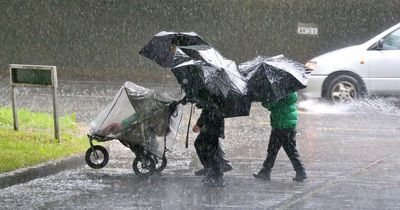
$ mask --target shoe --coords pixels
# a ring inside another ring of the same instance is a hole
[[[294,176],[293,180],[299,182],[303,182],[306,178],[307,180],[307,176],[305,172],[301,173],[296,173],[295,178]]]
[[[208,176],[204,178],[203,184],[204,184],[211,187],[224,187],[225,185],[225,181],[222,176]]]
[[[203,183],[211,187],[223,187],[225,186],[225,182],[223,178],[223,172],[221,172],[221,170],[214,168],[208,168],[207,170],[206,168],[205,178],[203,179],[204,181]]]
[[[221,167],[222,172],[227,172],[233,170],[233,168],[230,164],[226,163]],[[194,172],[195,176],[201,176],[205,175],[207,170],[204,168],[199,170],[198,170]]]
[[[208,182],[208,178],[206,177],[204,177],[201,182],[201,183],[206,184]]]
[[[266,169],[261,169],[257,174],[253,174],[254,177],[258,179],[266,181],[270,181],[271,180],[270,175],[270,171],[264,170]]]
[[[227,172],[233,170],[233,168],[231,164],[226,163],[224,164],[223,164],[222,168],[221,166],[222,172]]]
[[[204,168],[199,170],[198,170],[194,172],[195,176],[202,176],[206,174],[207,170]]]

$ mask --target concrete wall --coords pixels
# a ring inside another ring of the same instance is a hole
[[[328,51],[349,45],[361,43],[383,30],[400,21],[400,0],[192,0],[65,0],[0,0],[0,77],[8,77],[8,64],[13,63],[57,65],[60,80],[128,80],[165,81],[172,77],[168,71],[162,71],[160,67],[140,56],[138,52],[154,34],[162,30],[173,31],[195,31],[217,48],[224,56],[240,63],[254,57],[259,54],[268,55],[284,54],[301,62]],[[297,23],[315,23],[319,31],[317,36],[297,35]]]

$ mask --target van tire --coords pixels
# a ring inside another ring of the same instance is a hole
[[[361,98],[364,94],[359,81],[355,78],[349,75],[339,75],[332,78],[327,81],[324,89],[325,89],[323,96],[324,99],[338,103],[350,102],[357,99]]]

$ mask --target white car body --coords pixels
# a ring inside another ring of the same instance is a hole
[[[317,98],[324,97],[324,91],[327,91],[327,86],[333,78],[343,74],[351,76],[359,81],[366,95],[400,95],[400,47],[391,47],[394,45],[398,46],[400,42],[400,23],[399,23],[371,39],[363,44],[344,48],[321,55],[310,60],[306,65],[313,68],[307,87],[303,94],[308,98]],[[385,42],[391,44],[385,46]]]

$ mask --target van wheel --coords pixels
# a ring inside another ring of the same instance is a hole
[[[357,79],[351,76],[347,75],[340,75],[336,77],[327,82],[326,89],[327,90],[325,93],[324,98],[325,98],[334,102],[341,103],[350,102],[356,99],[360,98],[361,94],[360,84]]]

